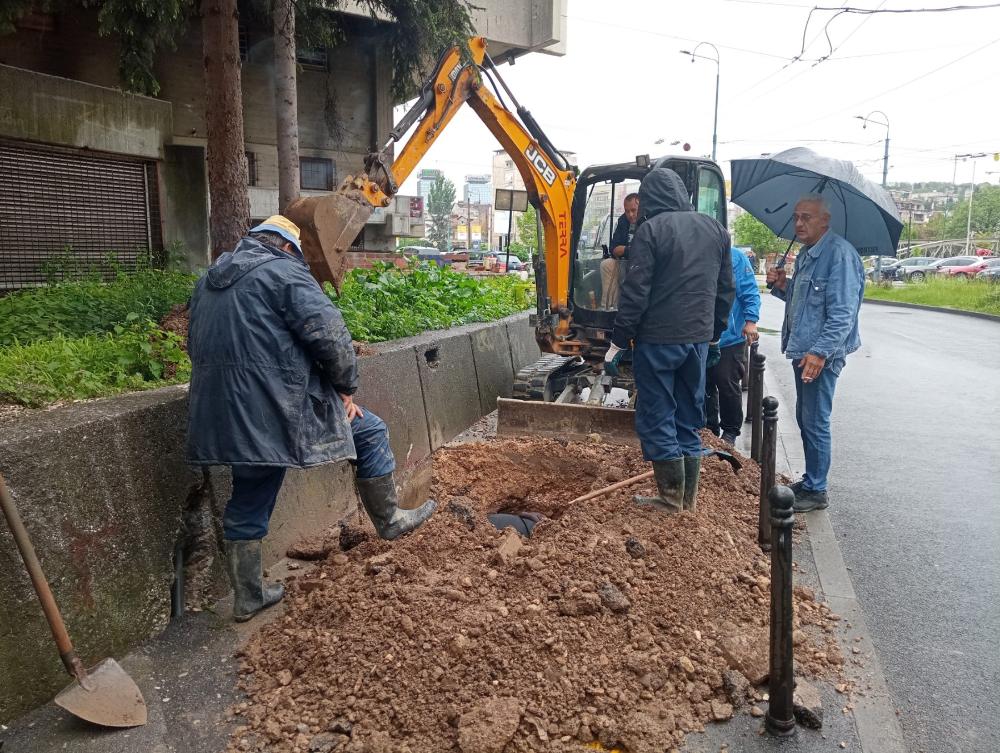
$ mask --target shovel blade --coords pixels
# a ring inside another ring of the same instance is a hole
[[[638,445],[638,440],[634,426],[634,410],[572,403],[551,403],[503,398],[498,398],[498,435],[514,436],[519,435],[539,436],[574,441],[586,441],[599,434],[602,441],[613,444]]]
[[[140,690],[133,680],[114,659],[107,658],[87,672],[86,687],[75,681],[60,692],[55,699],[56,704],[78,717],[94,724],[111,727],[133,727],[145,725],[147,721],[147,708]]]

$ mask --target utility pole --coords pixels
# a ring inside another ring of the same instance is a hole
[[[719,52],[715,45],[709,42],[699,42],[692,51],[680,50],[681,54],[689,55],[693,64],[695,58],[705,59],[716,63],[717,69],[715,92],[715,101],[713,121],[712,152],[711,155],[713,161],[716,160],[717,152],[717,130],[719,95],[720,73],[720,57]],[[703,45],[710,47],[715,51],[715,58],[697,54],[698,49]]]
[[[886,128],[884,143],[883,171],[882,176],[882,187],[887,189],[887,180],[889,153],[889,120],[887,115],[883,111],[877,110],[871,112],[866,116],[854,116],[863,121],[863,129],[867,129],[867,123],[870,121],[877,124],[882,125]],[[878,283],[881,279],[881,263],[882,255],[876,256],[876,266],[874,276],[875,282]],[[881,114],[885,122],[872,119],[874,114]]]

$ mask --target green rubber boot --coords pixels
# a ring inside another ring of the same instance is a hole
[[[680,458],[663,461],[653,461],[653,467],[654,475],[659,493],[657,497],[634,496],[635,504],[650,505],[667,514],[676,514],[682,510],[685,493],[685,458]]]
[[[404,510],[399,508],[394,476],[392,473],[383,476],[366,479],[357,478],[356,482],[361,500],[366,511],[373,523],[381,539],[392,540],[417,528],[431,516],[437,505],[436,501],[430,499],[414,510]]]
[[[683,458],[685,473],[685,485],[683,499],[683,510],[694,512],[697,507],[697,493],[698,489],[700,472],[702,461],[702,456],[687,456]]]
[[[224,541],[227,558],[227,570],[234,593],[233,615],[236,622],[245,622],[264,609],[278,603],[284,597],[284,587],[281,583],[265,584],[263,578],[261,539],[254,540],[228,540]]]

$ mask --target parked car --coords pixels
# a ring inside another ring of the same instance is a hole
[[[891,280],[895,279],[895,274],[897,269],[904,260],[890,259],[883,259],[880,272],[882,280]],[[871,268],[867,269],[865,275],[869,279],[874,281],[877,262],[877,260]]]
[[[918,256],[900,260],[898,264],[893,268],[894,279],[906,281],[921,281],[926,278],[926,268],[936,263],[941,259],[930,257]]]
[[[943,277],[954,277],[959,276],[970,279],[983,268],[984,264],[981,258],[973,256],[958,256],[945,259],[929,268],[933,273]]]
[[[403,253],[408,256],[416,256],[418,260],[433,263],[440,267],[446,266],[449,262],[444,258],[444,254],[438,248],[412,245],[403,249]]]
[[[984,280],[992,282],[1000,282],[1000,258],[990,258],[985,260],[985,267],[976,274],[976,279]]]

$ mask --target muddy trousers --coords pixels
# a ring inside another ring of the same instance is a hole
[[[645,459],[651,461],[665,461],[687,456],[700,456],[702,451],[700,430],[704,423],[704,395],[708,343],[688,344],[654,344],[639,342],[634,349],[633,366],[637,393],[635,425]]]
[[[270,518],[286,473],[286,467],[234,465],[232,469],[233,485],[232,495],[226,505],[223,517],[223,532],[225,540],[247,540],[262,539],[267,535]],[[363,408],[364,416],[356,418],[350,422],[358,460],[350,462],[355,465],[358,478],[377,478],[393,472],[395,468],[394,457],[389,444],[388,430],[382,418]]]

